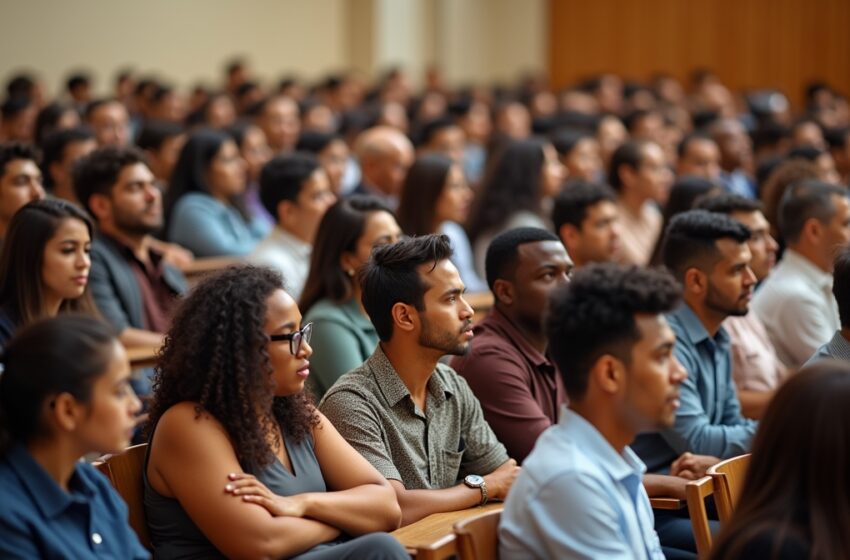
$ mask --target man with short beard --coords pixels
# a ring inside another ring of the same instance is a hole
[[[92,244],[90,284],[93,297],[100,312],[118,330],[121,342],[127,346],[160,345],[179,297],[187,288],[183,275],[163,260],[163,254],[153,248],[154,241],[150,234],[162,228],[163,218],[161,194],[141,152],[133,148],[106,147],[92,152],[77,164],[73,178],[76,196],[96,220],[99,234]]]
[[[375,249],[361,272],[362,302],[381,340],[373,355],[361,366],[342,376],[325,395],[319,407],[345,439],[363,455],[393,486],[402,510],[402,525],[410,524],[433,513],[459,510],[505,498],[519,470],[484,419],[480,405],[465,381],[451,368],[438,362],[443,355],[461,355],[467,352],[473,335],[471,324],[474,311],[462,297],[464,286],[450,258],[452,253],[448,237],[442,234],[418,237]],[[458,485],[459,473],[470,473]]]

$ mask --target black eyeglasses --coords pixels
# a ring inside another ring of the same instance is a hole
[[[299,330],[292,333],[286,334],[269,335],[270,341],[279,341],[288,340],[290,345],[290,350],[292,355],[296,356],[300,353],[303,341],[309,344],[311,339],[313,327],[313,323],[308,323]]]

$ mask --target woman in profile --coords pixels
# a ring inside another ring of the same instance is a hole
[[[720,534],[712,552],[712,558],[717,560],[772,559],[830,559],[847,558],[850,552],[850,421],[850,366],[844,362],[824,361],[804,368],[779,388],[762,419],[752,447],[752,457],[737,507],[730,521]]]
[[[0,558],[149,558],[129,524],[127,506],[103,475],[79,459],[90,453],[119,453],[129,444],[141,405],[130,386],[130,369],[126,353],[109,326],[93,317],[76,314],[65,314],[24,327],[7,345],[2,358],[3,372],[0,376]]]
[[[151,436],[144,478],[146,516],[157,558],[258,558],[349,559],[406,558],[403,546],[384,532],[398,527],[401,512],[390,484],[343,439],[302,390],[309,375],[311,324],[303,324],[296,302],[282,289],[282,276],[268,268],[232,267],[200,284],[178,310],[158,363],[149,428]]]

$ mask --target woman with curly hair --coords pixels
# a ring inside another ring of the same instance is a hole
[[[149,427],[151,437],[144,475],[146,516],[157,558],[275,558],[296,556],[311,560],[329,558],[407,558],[402,546],[389,535],[370,533],[395,529],[400,522],[400,509],[389,483],[345,441],[302,391],[309,372],[311,324],[303,325],[296,302],[282,289],[282,276],[268,268],[233,267],[201,283],[178,310],[158,363]]]

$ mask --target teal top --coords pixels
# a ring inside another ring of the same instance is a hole
[[[354,298],[342,303],[336,303],[324,298],[312,306],[303,319],[303,323],[312,322],[314,326],[311,344],[315,352],[310,359],[310,387],[314,393],[318,402],[339,377],[362,364],[374,351],[379,340],[377,333],[369,318],[362,313],[358,302]]]

